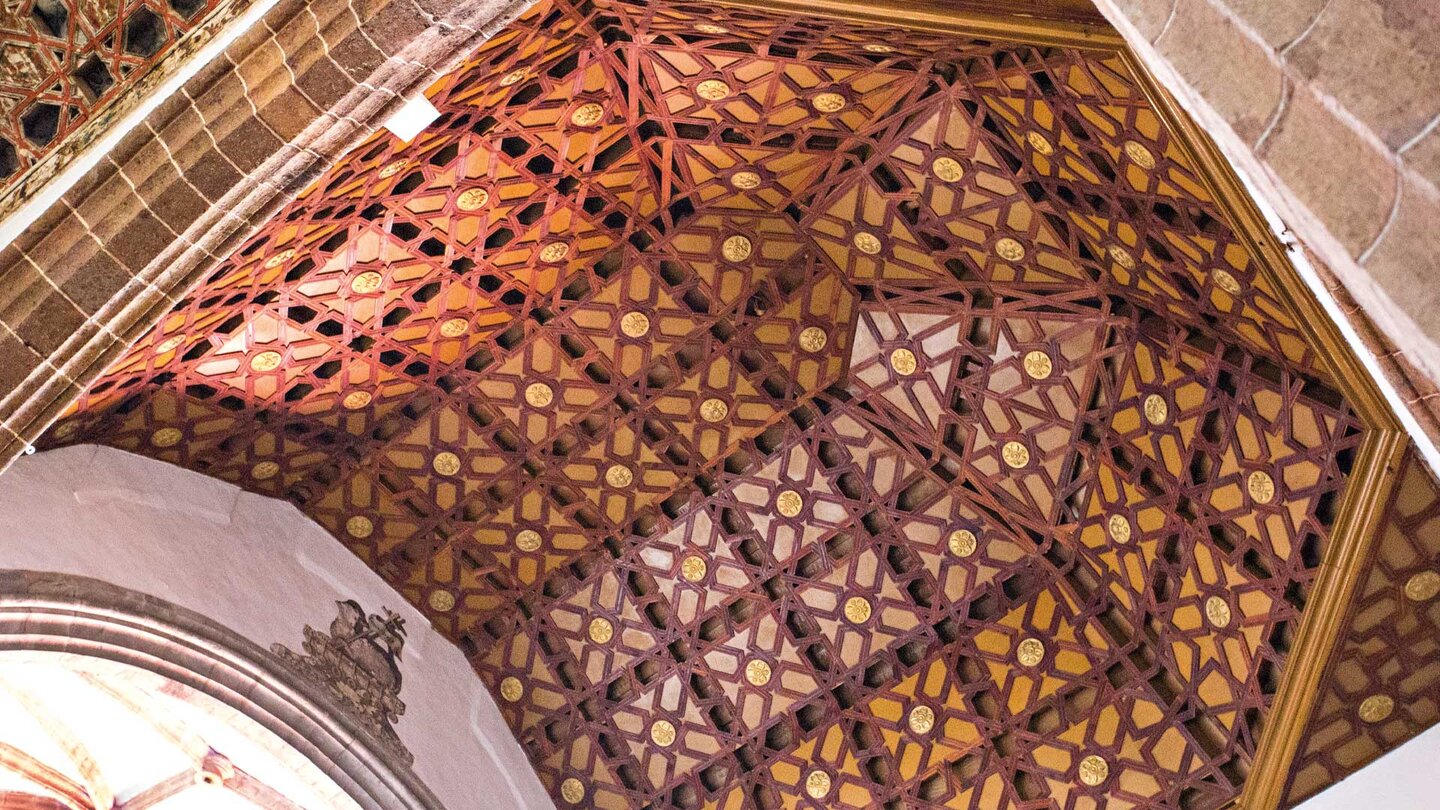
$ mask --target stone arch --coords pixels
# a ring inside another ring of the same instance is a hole
[[[26,456],[0,478],[0,653],[26,649],[79,653],[152,670],[246,712],[312,760],[365,808],[485,808],[504,810],[551,806],[525,754],[502,720],[498,707],[461,652],[362,561],[289,503],[247,492],[204,474],[92,444]],[[322,660],[337,636],[341,602],[370,621],[403,620],[406,633],[399,665],[403,682],[395,693],[404,709],[377,730],[374,715],[344,693],[349,684]]]
[[[92,578],[58,573],[14,570],[0,572],[0,654],[15,651],[79,655],[129,665],[187,686],[245,715],[298,751],[362,807],[375,810],[441,810],[443,805],[409,768],[389,760],[357,724],[324,691],[287,670],[270,652],[205,616],[169,602]]]

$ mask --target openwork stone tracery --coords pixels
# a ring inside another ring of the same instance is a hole
[[[950,38],[714,8],[557,0],[537,6],[431,91],[442,119],[409,145],[376,138],[345,159],[179,305],[53,432],[55,442],[104,440],[293,500],[375,568],[466,649],[561,807],[961,807],[1221,807],[1244,781],[1362,433],[1359,421],[1272,285],[1224,221],[1196,170],[1119,60],[1107,54]]]

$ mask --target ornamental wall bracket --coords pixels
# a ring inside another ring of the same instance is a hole
[[[406,634],[404,619],[387,608],[382,608],[384,614],[369,614],[354,600],[337,601],[338,615],[331,623],[328,634],[308,625],[304,627],[303,655],[279,643],[270,649],[286,666],[331,694],[380,743],[407,766],[413,765],[413,755],[398,737],[394,725],[405,712],[405,705],[399,696],[402,680],[399,664]]]

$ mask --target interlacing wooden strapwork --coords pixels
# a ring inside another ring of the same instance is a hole
[[[213,12],[229,4],[227,0],[7,0],[0,4],[0,193],[5,191],[38,161],[58,149],[89,121],[104,130],[112,103],[135,89],[146,75]],[[66,148],[76,153],[89,144],[71,143]]]
[[[1228,226],[1185,154],[1114,55],[953,38],[699,5],[545,0],[432,89],[441,118],[408,145],[381,134],[344,159],[210,276],[82,398],[48,443],[106,441],[293,501],[399,589],[465,650],[561,807],[1219,808],[1239,794],[1326,545],[1363,428],[1274,288]]]
[[[1293,764],[1285,805],[1294,806],[1440,721],[1440,599],[1440,489],[1413,449],[1399,466],[1398,476],[1373,551],[1348,612],[1341,644],[1316,702],[1316,708]]]

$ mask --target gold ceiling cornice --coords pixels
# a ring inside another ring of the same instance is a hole
[[[1236,806],[1248,810],[1264,810],[1279,807],[1285,796],[1291,765],[1309,722],[1332,655],[1343,639],[1349,609],[1376,540],[1407,444],[1407,435],[1394,431],[1368,430],[1361,444],[1354,469],[1341,500],[1331,543],[1300,622],[1294,647],[1284,670],[1252,767]]]
[[[1238,237],[1262,263],[1264,272],[1276,283],[1278,295],[1298,316],[1300,330],[1323,351],[1319,354],[1331,367],[1337,383],[1370,430],[1403,432],[1403,428],[1372,377],[1292,263],[1242,181],[1211,138],[1187,115],[1173,95],[1160,86],[1128,48],[1120,45],[1116,51],[1145,92],[1154,109],[1175,134],[1181,146],[1195,162],[1204,183],[1224,213],[1231,217]]]
[[[1274,281],[1278,295],[1295,312],[1300,330],[1321,350],[1320,357],[1331,366],[1337,384],[1368,428],[1340,504],[1330,545],[1304,614],[1253,764],[1235,808],[1270,810],[1283,803],[1292,764],[1317,702],[1324,675],[1343,636],[1351,603],[1374,542],[1409,439],[1371,376],[1291,262],[1241,180],[1215,144],[1180,107],[1174,96],[1159,85],[1127,47],[1117,50],[1157,111],[1195,162],[1209,191],[1234,224],[1236,233]]]
[[[1124,47],[1124,39],[1097,14],[1088,19],[1082,15],[1045,16],[1044,9],[1035,8],[1035,13],[1021,13],[1018,6],[1009,13],[995,9],[1005,7],[1000,3],[973,5],[966,3],[904,2],[865,0],[719,0],[724,5],[770,12],[791,13],[836,18],[863,24],[891,26],[899,25],[926,33],[955,34],[973,38],[1006,40],[1053,46],[1116,50]]]

